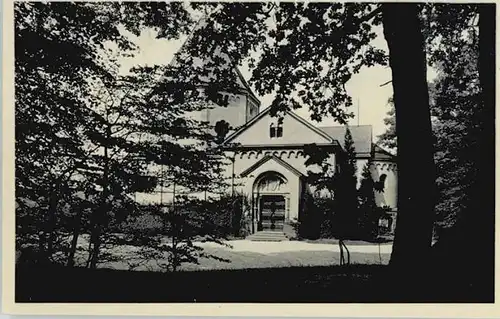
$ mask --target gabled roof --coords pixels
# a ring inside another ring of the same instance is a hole
[[[261,159],[242,172],[241,175],[243,178],[255,170],[266,162],[270,160],[273,160],[290,171],[294,174],[298,176],[303,176],[303,174],[295,168],[275,155],[266,155]]]
[[[269,113],[271,109],[271,106],[269,106],[248,122],[242,126],[226,138],[223,144],[228,144],[232,140],[242,133]],[[298,121],[326,139],[332,143],[336,142],[332,138],[332,137],[320,129],[316,127],[295,113],[291,111],[286,111],[285,115],[289,115]]]
[[[362,125],[360,126],[349,126],[354,143],[355,151],[358,155],[370,155],[372,150],[372,125]],[[342,147],[344,147],[344,143],[346,128],[345,126],[326,126],[324,127],[319,127],[319,129],[326,133],[332,138],[338,141]]]

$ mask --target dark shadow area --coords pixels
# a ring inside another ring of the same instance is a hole
[[[358,265],[326,267],[301,267],[242,270],[228,270],[167,273],[122,271],[106,269],[93,270],[80,268],[23,265],[16,268],[16,302],[192,302],[252,302],[287,303],[300,302],[323,303],[383,303],[387,302],[408,303],[423,302],[427,303],[438,302],[448,303],[463,302],[494,302],[493,294],[478,287],[472,287],[463,280],[464,276],[451,270],[446,273],[440,271],[426,276],[406,274],[414,279],[410,283],[406,280],[404,285],[397,285],[399,281],[389,266],[373,265]]]
[[[366,239],[354,239],[352,240],[348,239],[343,242],[347,245],[356,246],[362,245],[383,244],[393,243],[393,238],[389,237],[376,237],[378,238]],[[332,244],[338,244],[340,240],[333,238],[322,238],[318,239],[290,239],[296,241],[300,241],[309,243]]]

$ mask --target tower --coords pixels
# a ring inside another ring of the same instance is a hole
[[[231,130],[234,130],[244,125],[258,114],[261,103],[238,68],[223,48],[217,46],[212,52],[213,56],[201,58],[197,57],[193,59],[194,67],[203,69],[205,65],[209,65],[208,70],[214,65],[213,60],[222,61],[215,66],[219,71],[232,73],[236,82],[237,92],[232,93],[221,91],[217,93],[216,103],[213,103],[211,107],[195,115],[197,119],[208,123],[214,127],[220,121],[224,121],[228,123]],[[196,41],[195,36],[197,31],[207,24],[203,17],[195,27],[173,59],[171,65],[176,65],[178,55],[185,53],[186,44],[190,43],[190,41]],[[214,75],[209,73],[207,76],[203,76],[203,81],[210,82]]]

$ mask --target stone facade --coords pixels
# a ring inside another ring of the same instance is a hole
[[[225,178],[233,185],[230,189],[243,194],[249,199],[251,204],[246,211],[256,224],[261,223],[266,211],[266,205],[275,205],[284,223],[299,218],[302,199],[305,192],[314,193],[314,188],[305,181],[308,171],[313,171],[318,168],[305,165],[304,145],[314,143],[321,147],[331,148],[330,163],[337,168],[336,161],[337,155],[342,152],[346,127],[340,126],[316,127],[293,112],[282,113],[281,120],[271,116],[269,108],[255,114],[255,109],[259,104],[251,93],[243,92],[239,95],[233,95],[228,98],[229,105],[226,107],[216,106],[201,113],[201,119],[210,121],[213,126],[218,121],[224,120],[237,129],[230,132],[223,144],[227,148],[226,155],[233,160],[225,166]],[[372,163],[370,168],[374,182],[383,184],[384,192],[375,191],[375,199],[378,207],[390,207],[393,222],[391,228],[394,228],[397,209],[397,168],[395,157],[372,142],[372,126],[351,126],[350,130],[353,138],[356,155],[358,187],[364,167],[370,158]],[[165,188],[154,194],[141,194],[144,200],[151,203],[169,203],[173,197],[173,189]],[[199,197],[207,194],[191,194]],[[177,195],[184,190],[177,189]],[[281,134],[276,134],[278,126]],[[253,115],[248,111],[253,108]]]
[[[232,180],[235,186],[235,190],[244,194],[251,199],[251,209],[248,213],[258,222],[262,215],[263,208],[262,197],[279,196],[284,203],[284,222],[299,218],[302,197],[305,192],[314,192],[313,188],[305,182],[308,170],[314,171],[315,167],[309,167],[305,165],[306,157],[303,151],[304,145],[314,143],[320,146],[332,148],[333,153],[330,157],[331,164],[335,168],[337,152],[343,152],[342,145],[345,132],[345,127],[338,127],[324,131],[320,128],[315,127],[294,113],[290,112],[284,114],[281,122],[282,134],[279,138],[272,135],[271,128],[276,119],[269,114],[268,108],[228,137],[225,143],[229,149],[227,154],[235,160],[226,170],[226,175],[229,180],[234,172]],[[352,133],[356,150],[360,148],[360,152],[356,151],[358,180],[360,181],[363,168],[371,157],[372,163],[370,169],[375,182],[384,184],[384,192],[375,192],[376,205],[390,207],[394,215],[397,209],[397,168],[393,156],[371,142],[371,126],[358,127],[354,126],[349,128]],[[326,131],[335,132],[340,136],[330,136]],[[370,134],[359,132],[362,129]],[[369,140],[358,140],[364,138]]]

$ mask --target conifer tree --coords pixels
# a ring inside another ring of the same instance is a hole
[[[350,129],[346,127],[343,149],[343,152],[339,153],[337,157],[339,164],[339,170],[335,177],[334,206],[334,212],[332,224],[332,232],[339,241],[340,255],[340,261],[341,265],[350,263],[350,253],[344,241],[356,237],[358,232],[357,228],[358,214],[357,187],[355,148]],[[345,260],[344,249],[347,254],[347,261]]]
[[[358,190],[359,206],[359,224],[362,236],[368,239],[372,239],[377,236],[378,218],[378,212],[375,200],[374,187],[374,183],[371,171],[370,172],[371,163],[370,159],[363,167],[360,186]]]
[[[320,147],[315,144],[311,144],[304,147],[304,153],[306,156],[305,166],[308,167],[307,176],[307,183],[312,186],[317,196],[311,196],[307,193],[303,194],[303,210],[299,222],[299,233],[307,238],[315,239],[318,237],[325,237],[329,238],[334,236],[333,228],[334,218],[334,208],[333,202],[336,186],[336,168],[334,164],[335,153],[333,148]]]
[[[87,161],[89,154],[83,143],[84,137],[82,125],[86,122],[86,102],[84,97],[90,92],[85,80],[92,76],[109,76],[102,63],[97,57],[100,46],[106,41],[114,41],[123,51],[131,48],[130,42],[120,36],[112,11],[107,4],[69,3],[16,3],[14,7],[15,21],[16,121],[16,200],[19,205],[16,213],[20,230],[25,228],[32,237],[23,231],[19,231],[20,240],[30,245],[32,240],[38,236],[38,247],[50,259],[55,249],[56,234],[61,228],[67,231],[66,225],[61,225],[65,220],[61,209],[75,198],[76,192],[83,191],[82,184],[74,181],[80,166]],[[28,209],[24,202],[32,203],[32,209]],[[95,23],[86,23],[94,19]],[[101,20],[97,17],[108,17]]]
[[[336,215],[341,222],[338,225],[337,231],[340,237],[349,237],[355,234],[357,216],[357,180],[356,171],[357,169],[354,145],[350,128],[346,127],[344,142],[344,153],[339,157],[340,167],[340,171],[338,175],[335,192],[336,210]]]
[[[159,37],[172,39],[189,30],[192,21],[183,4],[153,3],[19,3],[15,5],[16,33],[16,194],[19,243],[35,244],[49,257],[55,252],[67,251],[64,234],[72,233],[66,264],[73,265],[78,237],[85,232],[91,233],[88,266],[94,268],[99,262],[104,244],[117,244],[111,233],[129,216],[141,211],[131,195],[139,191],[152,191],[159,180],[153,166],[167,165],[168,170],[179,185],[190,185],[194,191],[217,184],[221,171],[221,151],[214,144],[212,135],[203,130],[204,124],[186,119],[186,112],[193,109],[202,109],[208,102],[203,98],[189,101],[194,107],[189,108],[179,89],[179,85],[186,85],[190,80],[179,81],[168,87],[159,87],[157,74],[151,69],[148,77],[142,72],[123,79],[118,76],[116,58],[133,52],[134,44],[120,32],[120,25],[138,36],[145,27],[157,27]],[[159,99],[153,95],[167,88],[166,98]],[[55,247],[56,241],[65,245]]]
[[[357,169],[354,144],[350,130],[348,127],[346,127],[344,143],[343,147],[345,151],[339,156],[340,168],[336,179],[335,198],[335,206],[334,233],[341,239],[348,239],[356,236],[357,230],[358,210],[357,187],[357,178],[356,171]]]

